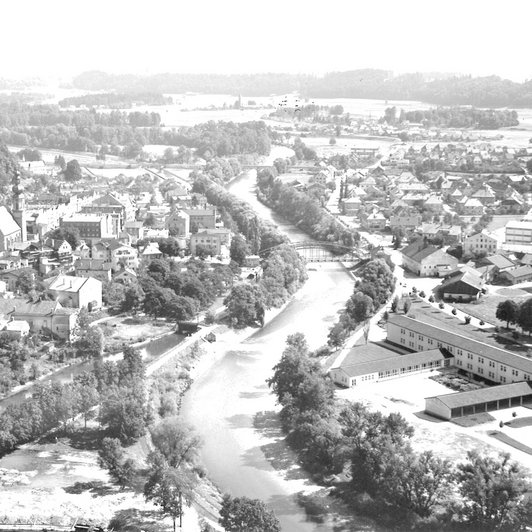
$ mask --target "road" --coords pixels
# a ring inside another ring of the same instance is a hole
[[[295,501],[295,493],[317,488],[299,468],[291,468],[293,456],[284,443],[277,418],[274,412],[278,409],[265,381],[272,373],[272,368],[280,358],[287,335],[296,332],[304,332],[312,349],[325,345],[328,332],[352,291],[354,281],[341,264],[324,263],[309,272],[309,280],[282,312],[245,341],[234,345],[218,346],[226,351],[222,358],[194,382],[182,405],[182,415],[193,424],[204,440],[202,459],[210,477],[221,490],[235,495],[261,499],[274,510],[281,522],[282,530],[288,532],[313,532],[331,530],[330,525],[320,525],[307,521],[305,513]],[[257,201],[254,193],[255,171],[249,171],[244,177],[232,182],[230,191],[249,202],[260,216],[271,220],[293,240],[309,240],[308,236],[282,220]]]

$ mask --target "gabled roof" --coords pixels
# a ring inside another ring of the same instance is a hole
[[[468,271],[464,271],[459,275],[452,276],[446,279],[441,283],[440,288],[444,290],[460,282],[465,284],[473,288],[478,291],[481,291],[482,287],[482,281],[479,276]]]
[[[43,281],[49,290],[53,290],[57,291],[77,293],[85,284],[90,278],[85,277],[69,276],[61,274],[54,277],[47,279]]]
[[[428,399],[436,399],[442,403],[450,409],[463,407],[475,404],[500,400],[532,394],[532,382],[517,382],[509,384],[493,386],[470,391],[459,392],[427,398]]]
[[[489,263],[492,264],[500,269],[508,268],[513,266],[514,264],[511,260],[504,256],[505,255],[495,254],[497,255],[492,255],[485,258],[484,260]]]
[[[503,274],[515,279],[532,274],[532,266],[528,265],[523,265],[511,270],[506,270]]]
[[[5,206],[0,206],[0,234],[7,236],[21,230],[17,223],[10,212],[9,212]]]

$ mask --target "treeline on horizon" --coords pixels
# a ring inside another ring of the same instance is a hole
[[[134,105],[159,105],[172,104],[173,99],[157,92],[132,92],[112,93],[107,92],[105,93],[87,94],[79,96],[69,97],[63,99],[58,102],[59,107],[67,107],[71,106],[78,107],[83,105],[89,107],[96,106],[100,106],[118,109],[130,108]]]
[[[428,75],[421,73],[412,73],[395,76],[389,71],[373,69],[328,73],[321,77],[305,74],[268,73],[256,74],[186,74],[168,73],[145,76],[130,74],[115,75],[97,71],[84,72],[73,79],[73,86],[80,89],[91,90],[141,91],[167,93],[179,93],[190,92],[244,94],[248,96],[267,96],[273,94],[280,95],[297,91],[304,97],[418,100],[443,105],[470,105],[489,107],[532,107],[532,81],[520,83],[494,76],[479,77],[463,76]]]

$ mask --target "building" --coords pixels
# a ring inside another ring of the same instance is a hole
[[[510,220],[505,227],[505,244],[514,245],[532,245],[532,221],[524,221]]]
[[[86,277],[69,276],[61,274],[43,281],[47,289],[62,306],[72,308],[86,308],[90,311],[102,307],[102,282],[94,278]]]
[[[199,229],[212,229],[216,227],[216,207],[205,207],[207,208],[184,209],[184,212],[189,216],[190,230],[192,231],[194,228]]]
[[[518,382],[513,384],[502,385],[470,391],[460,392],[426,398],[425,401],[425,412],[436,417],[447,420],[459,417],[521,406],[528,405],[532,406],[532,382]]]
[[[398,229],[402,229],[406,231],[413,230],[418,227],[421,223],[422,219],[421,215],[416,209],[408,208],[401,207],[396,209],[395,213],[390,216],[390,228],[393,230]]]
[[[178,211],[173,213],[167,218],[165,222],[165,226],[170,232],[174,236],[188,237],[190,233],[190,216],[186,212],[182,211]]]
[[[495,254],[500,249],[502,242],[500,237],[493,233],[483,230],[483,231],[469,236],[464,239],[463,246],[463,251],[464,255],[478,255],[482,254],[491,255]]]
[[[139,221],[129,221],[125,223],[124,227],[124,231],[130,235],[132,239],[132,243],[134,243],[138,240],[144,239],[144,226],[143,222]]]
[[[481,217],[484,213],[484,207],[479,200],[473,198],[469,198],[463,205],[463,213],[465,216],[476,217]]]
[[[103,216],[108,215],[112,221],[112,234],[117,235],[124,227],[125,221],[130,221],[134,219],[134,209],[129,198],[125,199],[119,199],[115,194],[108,193],[95,199],[89,204],[82,207],[81,212]]]
[[[362,346],[355,346],[347,355],[339,367],[333,368],[329,372],[333,381],[341,386],[350,387],[368,383],[373,383],[417,373],[428,372],[441,368],[449,366],[453,356],[439,349],[434,349],[422,352],[418,352],[401,355],[391,350],[383,348],[374,344],[370,344]]]
[[[60,227],[76,231],[77,230],[81,239],[91,243],[104,238],[111,238],[113,235],[113,226],[114,222],[111,215],[83,214],[75,214],[73,216],[62,218],[60,222]]]
[[[382,231],[386,226],[386,218],[381,212],[373,210],[369,215],[361,215],[361,220],[362,224],[372,231]]]
[[[423,239],[418,239],[402,250],[403,266],[412,272],[420,276],[442,276],[455,269],[458,264],[458,260],[454,257],[448,254],[442,249],[432,245],[427,244]]]
[[[414,351],[425,351],[430,349],[441,348],[445,349],[454,356],[454,365],[471,376],[475,376],[496,383],[509,383],[532,379],[532,360],[522,355],[499,348],[473,337],[472,328],[445,314],[438,312],[433,312],[429,315],[424,313],[418,305],[413,312],[415,317],[400,315],[390,315],[387,324],[387,341]]]
[[[444,299],[461,302],[470,302],[478,299],[482,293],[483,282],[480,276],[469,271],[459,271],[454,275],[450,275],[440,284],[439,289]]]
[[[532,265],[523,265],[517,267],[513,269],[506,270],[498,274],[499,279],[503,280],[513,285],[518,283],[527,282],[532,280]]]
[[[112,267],[111,263],[104,260],[96,259],[78,259],[74,265],[76,276],[83,277],[90,277],[98,280],[104,283],[110,282],[112,277],[111,272]]]
[[[14,217],[5,206],[0,206],[0,251],[5,251],[13,249],[14,243],[22,241],[22,233],[21,228],[17,223]]]
[[[67,340],[71,339],[76,327],[78,310],[64,308],[59,302],[47,300],[31,301],[17,299],[8,301],[13,307],[4,315],[15,321],[24,321],[28,323],[30,331],[48,336],[52,334],[60,338]]]
[[[231,230],[224,228],[220,228],[218,229],[208,229],[202,230],[197,233],[190,236],[190,250],[192,255],[195,256],[199,245],[208,247],[212,249],[214,255],[221,255],[223,246],[228,251],[231,244]]]

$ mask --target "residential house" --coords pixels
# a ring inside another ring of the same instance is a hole
[[[416,209],[400,207],[390,216],[390,228],[393,230],[398,229],[402,229],[406,231],[413,230],[418,227],[421,223],[422,218],[420,213]]]
[[[221,255],[223,246],[228,253],[231,242],[231,232],[229,229],[221,228],[219,229],[204,229],[195,234],[192,234],[190,238],[190,250],[192,255],[195,256],[199,245],[212,248],[214,255]]]
[[[128,285],[137,281],[137,275],[135,271],[130,268],[126,267],[114,273],[112,280],[121,284]]]
[[[484,213],[484,206],[478,199],[470,198],[469,197],[463,205],[462,209],[463,215],[473,217],[481,217]]]
[[[113,218],[109,215],[83,214],[80,213],[69,217],[62,218],[60,222],[60,227],[67,229],[77,230],[81,239],[85,240],[88,244],[103,238],[108,238],[113,236]]]
[[[473,301],[478,299],[482,293],[483,287],[483,281],[479,275],[470,271],[458,271],[456,274],[447,276],[447,278],[443,280],[439,287],[439,290],[443,298],[454,301],[465,302]]]
[[[207,207],[205,208],[200,208],[184,209],[184,211],[189,217],[191,231],[193,228],[200,229],[212,229],[216,227],[216,207]]]
[[[515,246],[532,245],[532,220],[516,221],[518,220],[510,220],[505,227],[505,244],[513,245]]]
[[[361,214],[360,218],[363,225],[371,231],[382,231],[386,226],[386,217],[379,211],[374,210],[369,214]]]
[[[412,272],[420,276],[441,276],[457,267],[458,261],[456,258],[448,254],[442,249],[426,243],[423,239],[418,239],[402,250],[403,266]]]
[[[472,255],[477,256],[481,254],[492,255],[496,253],[501,247],[502,242],[501,237],[496,234],[483,229],[481,232],[470,235],[464,239],[463,246],[463,255]]]
[[[124,230],[130,235],[132,239],[132,243],[134,243],[138,240],[144,239],[144,226],[142,221],[129,221],[124,224]]]
[[[65,307],[74,308],[86,308],[90,311],[102,307],[102,282],[93,278],[62,275],[58,275],[43,281],[49,293]]]
[[[160,251],[158,242],[150,242],[139,249],[139,257],[144,261],[150,261],[156,259],[162,258],[164,254]]]
[[[100,280],[103,283],[110,282],[112,277],[111,272],[112,267],[111,263],[100,259],[78,259],[74,265],[76,276],[83,277],[89,277]]]
[[[170,232],[174,236],[179,236],[183,237],[188,238],[190,231],[190,217],[185,211],[179,210],[169,215],[165,222],[165,226]]]
[[[513,269],[503,271],[499,275],[499,279],[509,282],[512,285],[524,282],[532,281],[532,266],[528,265],[523,265],[517,267]]]

